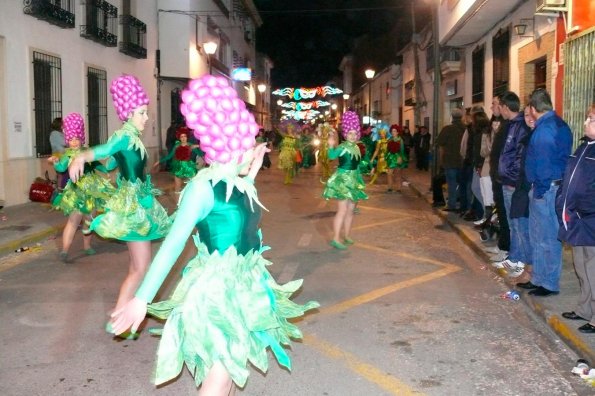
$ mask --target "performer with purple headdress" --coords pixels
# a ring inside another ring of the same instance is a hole
[[[338,209],[333,222],[333,238],[329,244],[335,248],[343,250],[355,242],[350,236],[355,206],[357,202],[368,198],[365,192],[365,184],[359,170],[359,164],[361,160],[361,151],[356,142],[360,139],[360,130],[359,119],[356,113],[352,111],[346,111],[342,118],[342,135],[346,140],[337,147],[333,147],[337,144],[335,138],[329,138],[329,159],[333,160],[338,158],[339,162],[336,172],[328,180],[322,196],[326,199],[338,199]],[[341,231],[343,231],[343,243],[340,238]]]
[[[62,262],[71,263],[68,253],[79,225],[83,219],[83,247],[86,255],[92,255],[96,253],[91,244],[91,235],[87,225],[96,211],[103,208],[107,199],[116,191],[108,179],[99,175],[94,171],[109,172],[98,160],[90,163],[85,164],[84,175],[75,183],[70,179],[62,192],[53,200],[52,204],[54,208],[62,211],[69,218],[64,228],[62,238],[62,250],[59,256]],[[47,160],[53,164],[56,172],[65,172],[73,158],[84,150],[82,146],[85,142],[84,121],[81,115],[77,113],[70,113],[63,120],[63,128],[64,140],[67,147],[65,151],[60,157],[52,156]]]
[[[224,78],[207,75],[191,81],[182,94],[181,112],[185,117],[187,126],[193,130],[210,166],[199,171],[182,192],[177,213],[171,230],[163,242],[134,298],[121,309],[113,313],[114,332],[118,334],[131,328],[134,333],[147,313],[166,320],[157,354],[156,385],[175,379],[185,364],[194,378],[200,395],[229,395],[234,383],[241,388],[245,385],[249,373],[248,362],[264,373],[268,367],[267,349],[271,349],[278,362],[289,370],[291,362],[284,348],[290,344],[290,338],[301,339],[301,331],[287,319],[301,316],[308,310],[319,306],[313,301],[300,306],[289,299],[301,285],[301,280],[278,285],[265,267],[271,263],[261,255],[269,247],[263,246],[259,226],[261,211],[254,180],[262,166],[264,154],[269,150],[264,142],[254,148],[258,126],[235,91]],[[186,265],[181,279],[169,300],[151,304],[159,288],[181,253],[195,227],[199,233],[193,237],[199,254]]]
[[[148,155],[141,139],[141,134],[148,119],[147,111],[149,100],[143,88],[135,77],[130,75],[124,75],[112,81],[110,90],[119,119],[124,122],[121,129],[116,131],[105,144],[96,146],[77,155],[69,166],[70,177],[75,182],[82,176],[85,163],[108,158],[108,166],[115,163],[119,169],[116,192],[106,203],[104,213],[98,216],[91,222],[90,229],[102,237],[115,239],[127,242],[130,256],[129,271],[120,289],[115,309],[119,309],[132,298],[144,276],[151,259],[151,246],[150,241],[164,237],[167,233],[171,224],[166,211],[154,197],[161,192],[154,189],[149,176],[145,174],[145,167]],[[109,322],[106,330],[110,330]]]

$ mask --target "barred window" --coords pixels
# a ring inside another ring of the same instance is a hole
[[[170,117],[170,124],[178,124],[183,122],[184,118],[180,110],[180,106],[182,102],[181,97],[181,90],[178,88],[174,88],[170,94],[170,101],[171,105],[170,112],[171,116]]]
[[[35,140],[36,144],[35,148],[37,157],[47,156],[51,154],[51,147],[49,139],[51,131],[51,124],[54,119],[58,117],[62,117],[62,94],[61,71],[61,59],[57,57],[51,56],[34,50],[33,55],[33,92],[34,96],[33,101]]]
[[[106,71],[90,67],[87,67],[87,83],[88,101],[87,105],[88,111],[88,126],[89,146],[105,143],[107,140],[108,129],[107,131],[107,82]]]
[[[509,54],[510,38],[510,33],[509,29],[507,29],[494,36],[492,43],[493,53],[493,91],[494,97],[508,91],[509,83],[509,78],[510,58]]]
[[[472,52],[472,103],[478,103],[484,101],[484,71],[485,49],[484,45]]]

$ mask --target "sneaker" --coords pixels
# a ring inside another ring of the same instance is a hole
[[[484,225],[482,224],[486,222],[486,218],[481,218],[481,219],[474,221],[473,222],[474,225],[479,226]]]
[[[500,251],[500,252],[494,255],[490,258],[490,260],[496,262],[500,262],[507,259],[508,257],[508,252],[504,251]]]
[[[489,254],[498,254],[501,252],[503,252],[503,250],[501,250],[496,246],[492,246],[494,247],[488,247],[484,248],[484,251]]]
[[[505,269],[510,271],[515,269],[521,266],[524,268],[524,264],[520,262],[515,262],[508,259],[492,263],[492,265],[496,268],[501,269]]]
[[[516,263],[516,267],[510,270],[509,269],[508,276],[511,278],[517,278],[522,275],[525,269],[525,264],[519,261],[519,262]]]

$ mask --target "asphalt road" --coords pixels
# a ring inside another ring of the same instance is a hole
[[[292,344],[293,372],[281,369],[271,357],[269,371],[265,376],[254,369],[245,388],[236,394],[249,396],[262,395],[588,395],[594,393],[579,378],[571,376],[567,363],[576,357],[522,304],[499,297],[507,290],[472,251],[411,191],[404,187],[403,193],[386,194],[383,184],[369,187],[370,199],[360,205],[354,223],[355,246],[340,252],[328,246],[335,206],[320,199],[322,187],[315,169],[302,172],[291,186],[284,186],[278,169],[263,170],[257,181],[260,199],[270,211],[264,213],[262,225],[265,243],[273,248],[266,255],[274,263],[269,270],[280,283],[303,277],[304,285],[296,300],[300,302],[315,299],[321,303],[321,308],[299,322],[305,340]],[[124,244],[95,240],[97,256],[82,257],[80,237],[72,247],[76,262],[66,265],[57,260],[60,239],[46,240],[36,251],[4,257],[15,265],[0,274],[0,395],[168,395],[193,394],[194,381],[186,369],[178,379],[157,389],[151,383],[157,339],[144,332],[137,341],[117,341],[102,330],[127,268],[127,252]],[[189,244],[160,294],[167,295],[185,261],[194,253]],[[175,196],[166,194],[161,201],[172,210],[175,205]],[[146,326],[158,325],[151,318]]]

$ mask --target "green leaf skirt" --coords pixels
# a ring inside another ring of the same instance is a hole
[[[93,172],[88,172],[81,177],[76,184],[69,180],[62,193],[56,196],[52,204],[55,209],[60,210],[67,216],[77,211],[85,215],[89,215],[96,211],[101,211],[105,205],[107,200],[116,192],[115,188],[108,179],[101,176]]]
[[[172,162],[172,168],[171,172],[177,177],[181,179],[188,179],[193,177],[197,174],[196,163],[193,161],[182,161],[174,159]]]
[[[365,184],[359,170],[347,170],[339,168],[328,180],[323,195],[324,199],[350,200],[354,202],[369,199],[365,191]]]
[[[153,187],[149,175],[144,183],[139,179],[133,182],[119,178],[117,182],[118,186],[116,191],[105,204],[104,213],[98,216],[91,222],[90,229],[102,237],[129,242],[159,239],[166,235],[171,225],[171,221],[166,211],[156,198],[161,192]]]
[[[248,361],[263,373],[268,369],[267,349],[271,349],[279,364],[291,370],[291,363],[284,347],[290,346],[290,339],[299,339],[303,336],[298,328],[287,320],[303,316],[304,312],[319,306],[315,301],[301,305],[290,301],[290,296],[302,286],[302,280],[296,280],[283,285],[278,285],[265,267],[270,264],[259,252],[252,250],[245,255],[238,254],[233,245],[221,255],[216,251],[209,255],[208,248],[195,237],[198,254],[184,269],[182,278],[168,300],[148,305],[148,313],[158,318],[167,319],[158,349],[155,382],[158,385],[177,377],[185,364],[193,376],[197,386],[202,382],[215,362],[221,362],[237,385],[243,388],[249,375]]]

